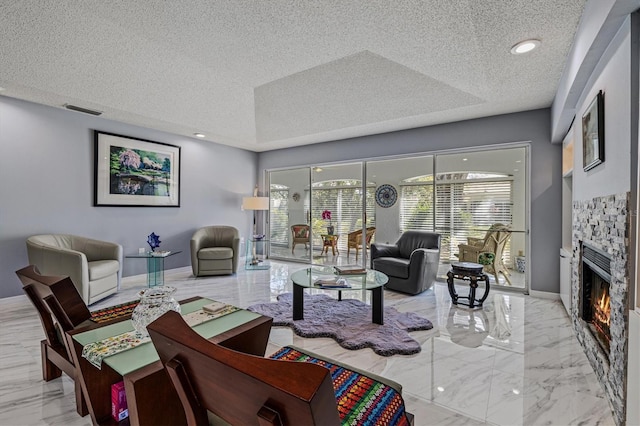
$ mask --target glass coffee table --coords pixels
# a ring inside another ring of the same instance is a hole
[[[370,290],[372,293],[372,322],[381,325],[384,323],[383,312],[384,307],[383,296],[384,285],[388,282],[388,277],[383,273],[378,271],[367,269],[365,274],[355,275],[346,274],[340,276],[345,279],[350,287],[337,287],[331,288],[315,286],[315,280],[333,278],[339,276],[335,271],[334,267],[320,266],[316,266],[294,272],[291,276],[293,283],[293,320],[300,320],[304,319],[304,288],[338,291],[338,300],[342,300],[342,291],[354,291]]]
[[[160,286],[164,285],[164,259],[170,256],[181,253],[181,249],[177,251],[168,251],[148,252],[126,255],[125,258],[142,258],[147,259],[147,283],[148,287]]]

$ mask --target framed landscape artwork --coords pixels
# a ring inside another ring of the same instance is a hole
[[[590,170],[603,162],[605,158],[604,121],[604,96],[601,90],[593,100],[582,117],[583,164],[584,171]]]
[[[172,145],[101,132],[94,131],[95,137],[94,206],[129,206],[180,207],[180,147]]]

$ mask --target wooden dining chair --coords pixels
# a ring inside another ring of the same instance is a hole
[[[80,384],[76,377],[76,370],[71,353],[65,338],[65,332],[79,328],[91,325],[91,314],[75,286],[69,277],[51,276],[40,275],[38,269],[32,264],[15,272],[23,284],[23,289],[37,310],[44,330],[45,339],[41,341],[41,355],[43,380],[48,381],[60,377],[63,372],[74,380],[77,412],[84,417],[88,412]]]
[[[286,347],[272,355],[273,359],[238,352],[206,340],[185,323],[178,313],[169,311],[147,326],[150,337],[184,408],[188,425],[218,424],[220,420],[231,424],[282,425],[317,425],[362,424],[367,420],[386,420],[388,424],[413,425],[413,416],[405,411],[400,385],[386,379],[376,378],[353,368],[297,348]]]

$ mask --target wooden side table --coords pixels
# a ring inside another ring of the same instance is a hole
[[[453,263],[450,270],[447,274],[447,280],[448,288],[453,304],[457,305],[461,304],[472,308],[477,307],[481,307],[488,296],[490,290],[490,286],[488,276],[483,273],[483,265],[470,262],[460,262],[458,263]],[[454,282],[454,278],[463,280],[469,282],[470,289],[468,297],[458,295],[455,289]],[[476,291],[479,281],[485,283],[485,291],[483,295],[480,299],[476,299]],[[460,301],[459,299],[466,299],[467,302]]]
[[[322,254],[328,254],[329,247],[332,249],[332,253],[334,256],[339,253],[337,245],[339,237],[339,235],[335,234],[322,234],[321,236],[323,240],[323,249]]]

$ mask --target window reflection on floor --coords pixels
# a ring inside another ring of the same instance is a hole
[[[319,247],[313,250],[312,255],[312,263],[322,265],[354,265],[362,263],[362,252],[360,252],[357,263],[353,251],[347,259],[346,252],[341,249],[339,254],[332,255],[331,251],[323,254]],[[295,260],[307,263],[309,256],[309,250],[301,246],[297,246],[292,259],[291,253],[291,249],[286,247],[276,247],[272,246],[271,249],[270,257],[275,258],[285,258],[289,260]],[[512,284],[510,287],[501,275],[498,284],[517,289],[525,289],[525,273],[518,272],[516,269],[510,268],[511,275],[510,278]],[[439,281],[446,281],[446,274],[450,268],[450,263],[441,263],[437,275]],[[495,277],[489,273],[490,284],[495,285]],[[367,249],[367,260],[370,252]]]

